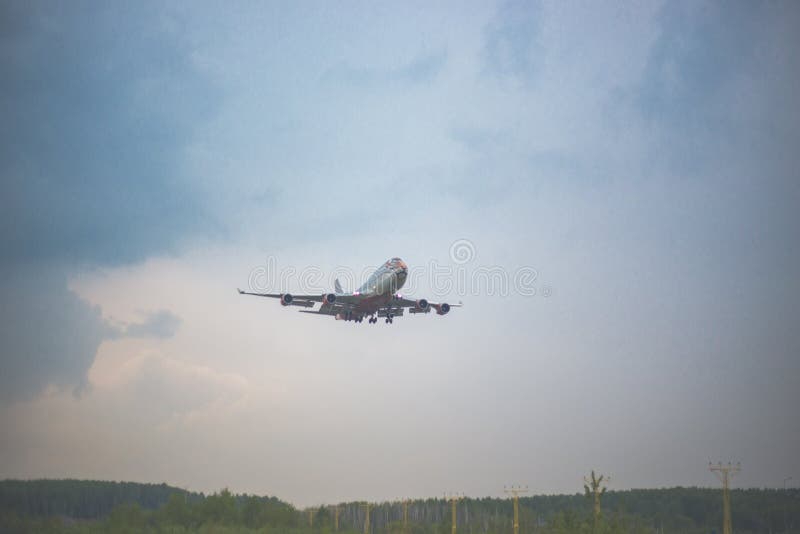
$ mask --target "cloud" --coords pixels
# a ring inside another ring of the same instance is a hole
[[[181,318],[167,310],[158,310],[160,311],[148,313],[144,321],[127,325],[124,331],[124,337],[166,339],[172,337],[178,329],[181,323]]]
[[[732,157],[743,158],[743,165],[760,159],[753,157],[753,150],[763,151],[763,161],[775,161],[785,158],[786,138],[797,132],[800,117],[790,87],[798,87],[800,71],[787,51],[796,49],[800,42],[795,30],[800,22],[800,12],[793,3],[703,2],[666,2],[657,16],[658,35],[651,47],[641,82],[635,90],[634,106],[652,132],[658,146],[654,157],[668,168],[682,172],[708,171],[708,163]]]
[[[511,1],[501,5],[495,17],[487,27],[484,54],[484,71],[496,77],[509,77],[528,83],[535,79],[539,67],[543,62],[544,47],[540,43],[542,12],[541,5],[537,2]]]
[[[154,352],[148,352],[133,358],[125,364],[123,382],[118,385],[121,393],[130,402],[146,408],[149,416],[153,419],[160,419],[177,415],[186,416],[201,413],[212,405],[219,403],[229,405],[238,401],[245,393],[247,382],[244,378],[236,374],[220,372],[210,367],[195,364]]]
[[[705,2],[691,3],[670,2],[665,4],[659,16],[660,33],[650,52],[650,59],[646,68],[640,103],[644,114],[664,119],[685,120],[701,120],[707,117],[706,113],[714,108],[715,97],[752,61],[759,30],[759,18],[763,15],[756,4],[744,3],[725,5]]]
[[[93,306],[67,289],[64,275],[48,269],[38,269],[22,272],[16,270],[2,269],[0,287],[0,337],[4,341],[0,353],[0,402],[33,398],[49,385],[70,388],[79,393],[87,384],[87,372],[101,343],[116,336],[118,332],[102,318],[99,307]]]
[[[0,353],[0,401],[7,402],[31,399],[51,385],[59,389],[71,389],[77,396],[89,386],[87,375],[93,363],[98,349],[103,342],[123,338],[167,339],[175,334],[182,320],[167,309],[149,313],[142,322],[122,325],[110,322],[103,317],[99,306],[92,305],[67,288],[66,276],[59,270],[44,266],[30,266],[25,270],[0,268],[0,300],[4,305],[0,310],[0,338],[4,339]]]
[[[196,122],[214,111],[217,92],[192,63],[190,53],[159,13],[135,6],[93,6],[91,10],[71,5],[49,5],[38,8],[35,4],[17,3],[3,5],[4,15],[17,30],[0,34],[0,112],[5,117],[0,132],[0,162],[3,179],[0,186],[0,245],[3,261],[45,261],[60,260],[112,264],[141,260],[151,254],[173,251],[185,235],[214,230],[191,183],[181,176],[181,152]]]
[[[346,63],[342,63],[327,70],[321,79],[325,81],[337,81],[352,85],[366,87],[378,85],[401,84],[415,84],[432,82],[446,65],[447,55],[445,51],[435,53],[428,53],[422,54],[402,66],[395,68],[378,68],[354,67]]]
[[[100,343],[121,335],[164,338],[173,334],[180,320],[163,310],[122,331],[102,318],[101,310],[81,299],[66,287],[69,276],[85,266],[129,264],[154,255],[174,252],[188,236],[210,235],[220,230],[206,211],[196,187],[182,173],[183,152],[197,123],[212,115],[220,94],[193,63],[190,48],[177,36],[181,21],[146,6],[53,5],[30,3],[11,3],[0,6],[3,30],[0,34],[0,151],[0,284],[3,294],[2,401],[36,395],[49,384],[81,390]]]

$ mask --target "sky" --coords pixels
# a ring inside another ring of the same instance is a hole
[[[77,478],[162,482],[204,492],[220,490],[274,495],[300,506],[459,492],[474,496],[500,496],[504,485],[527,484],[533,493],[575,493],[591,468],[611,476],[610,489],[717,484],[707,462],[742,462],[738,487],[781,487],[786,476],[800,480],[800,333],[797,327],[800,261],[800,105],[800,6],[795,2],[521,2],[407,3],[11,2],[0,7],[0,478]],[[235,289],[323,293],[336,277],[353,290],[373,268],[392,256],[401,256],[415,273],[404,294],[464,305],[446,316],[399,317],[393,324],[360,325],[294,313],[276,302],[239,296]]]

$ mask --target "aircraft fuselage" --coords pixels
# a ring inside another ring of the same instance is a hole
[[[407,265],[399,258],[392,258],[379,267],[353,295],[360,298],[353,311],[368,315],[389,304],[396,294],[403,286],[407,280],[408,272]]]

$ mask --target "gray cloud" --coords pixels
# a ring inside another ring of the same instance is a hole
[[[800,10],[791,2],[760,3],[744,2],[717,3],[713,2],[666,2],[657,17],[659,33],[651,48],[641,84],[635,91],[636,109],[657,138],[658,150],[652,155],[659,163],[679,172],[697,173],[709,170],[707,164],[732,155],[747,155],[750,163],[758,160],[752,157],[752,150],[764,151],[764,163],[775,159],[775,151],[784,152],[786,136],[797,132],[798,115],[789,88],[798,86],[798,69],[786,50],[796,49],[800,42],[795,30],[800,24]]]
[[[1,269],[2,281],[0,285],[0,339],[4,340],[0,353],[0,401],[33,398],[49,385],[72,388],[77,392],[86,386],[86,374],[92,363],[98,347],[103,340],[116,337],[119,333],[102,319],[99,307],[91,305],[67,289],[65,276],[50,269],[33,268],[25,271]]]
[[[181,168],[182,154],[196,124],[213,114],[218,93],[193,64],[189,50],[175,33],[181,22],[147,6],[115,6],[13,2],[0,6],[3,29],[0,35],[0,160],[0,265],[3,275],[3,344],[1,358],[4,400],[34,395],[48,385],[82,388],[100,342],[121,334],[101,318],[100,310],[83,301],[66,287],[68,276],[85,265],[115,265],[139,261],[154,254],[174,252],[182,240],[191,235],[207,235],[219,230],[205,211],[195,188]],[[139,325],[130,325],[127,335],[164,337],[172,335],[179,321],[167,312],[160,312]]]
[[[669,2],[664,5],[658,17],[660,33],[651,50],[643,81],[641,105],[644,115],[679,121],[693,120],[701,122],[709,117],[705,114],[714,109],[714,100],[726,86],[741,73],[743,67],[751,66],[760,32],[763,28],[764,10],[755,3],[735,2],[726,5],[706,2]]]
[[[0,128],[0,168],[3,178],[0,188],[0,245],[3,261],[58,260],[112,264],[139,260],[153,253],[172,251],[184,235],[211,229],[192,184],[181,175],[178,158],[195,122],[213,112],[216,92],[193,66],[186,50],[158,14],[139,7],[5,3],[3,19],[14,30],[0,34],[0,113],[5,117]]]
[[[0,402],[31,399],[50,386],[71,389],[77,396],[88,386],[87,374],[94,361],[97,350],[103,341],[127,338],[167,339],[173,336],[181,324],[181,319],[167,309],[146,314],[142,322],[120,325],[108,322],[102,316],[100,308],[89,303],[67,288],[66,276],[59,269],[29,264],[26,269],[1,269],[0,294],[0,339],[4,340],[0,352]]]

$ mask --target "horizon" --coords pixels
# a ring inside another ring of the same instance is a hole
[[[358,499],[335,502],[322,502],[304,506],[297,505],[275,493],[254,493],[240,492],[228,487],[224,487],[208,492],[175,485],[165,481],[158,482],[126,480],[83,479],[68,478],[48,478],[28,479],[6,478],[0,481],[25,482],[67,481],[82,482],[104,482],[122,484],[126,483],[158,486],[162,485],[189,493],[207,496],[226,490],[235,496],[254,496],[262,498],[275,498],[300,510],[318,507],[324,507],[362,502],[368,502],[376,504],[389,504],[401,502],[405,499],[412,501],[441,500],[447,501],[448,492],[442,492],[439,496],[434,495],[415,497],[406,496],[387,500],[372,501],[364,499]],[[675,486],[622,488],[607,487],[607,493],[639,491],[655,491],[681,489],[696,489],[722,492],[722,487],[706,486],[694,486],[679,485]],[[797,490],[798,486],[788,486],[786,490],[782,487],[739,487],[732,483],[729,491],[780,491]],[[513,500],[513,497],[502,492],[498,494],[474,495],[458,494],[465,499],[472,500],[490,499],[503,500]],[[573,493],[566,492],[556,493],[533,493],[527,492],[518,496],[520,500],[537,497],[585,495],[581,490]]]

